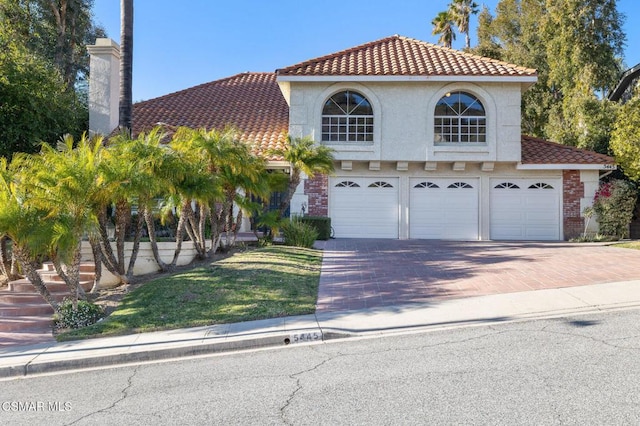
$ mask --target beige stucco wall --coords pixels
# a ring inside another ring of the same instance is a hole
[[[118,125],[119,101],[119,81],[120,53],[119,46],[115,41],[105,38],[98,38],[95,45],[87,46],[90,56],[90,68],[91,72],[89,86],[89,132],[105,135],[110,134]]]
[[[149,242],[141,242],[134,269],[134,276],[144,275],[158,272],[159,268],[156,262]],[[181,248],[181,252],[177,262],[178,266],[188,265],[195,259],[197,254],[192,241],[184,241]],[[166,263],[171,263],[174,255],[176,243],[172,242],[158,242],[158,248],[161,259]],[[100,288],[107,288],[112,287],[118,284],[119,280],[112,274],[111,274],[103,263],[102,270],[102,277],[100,283]],[[92,262],[94,260],[91,248],[88,243],[83,242],[82,247],[82,261]],[[132,242],[126,242],[125,245],[125,263],[128,264],[133,246]],[[112,243],[112,248],[115,254],[115,243]]]
[[[291,82],[285,85],[290,108],[290,133],[295,136],[310,135],[319,142],[321,138],[321,118],[322,108],[326,100],[335,93],[348,89],[359,91],[371,102],[374,112],[374,142],[370,143],[327,144],[335,149],[337,160],[397,161],[520,161],[520,112],[521,88],[519,83],[476,83],[423,82],[349,82],[343,83],[319,82]],[[467,91],[477,96],[485,107],[487,118],[487,144],[438,145],[434,144],[434,130],[433,113],[436,103],[446,93],[455,90]]]

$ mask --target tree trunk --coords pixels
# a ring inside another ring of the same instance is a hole
[[[215,203],[210,207],[211,211],[211,245],[209,253],[213,255],[218,251],[222,238],[224,231],[226,220],[225,214],[227,213],[226,203]]]
[[[63,265],[59,257],[55,254],[51,257],[57,274],[61,277],[69,289],[73,297],[73,308],[77,309],[77,302],[79,299],[86,300],[86,295],[84,289],[80,286],[79,279],[79,270],[81,258],[81,246],[79,242],[74,252],[70,265]]]
[[[115,232],[116,248],[118,273],[121,275],[125,275],[125,251],[124,247],[127,234],[127,230],[131,220],[131,205],[126,200],[122,199],[116,203],[115,214]]]
[[[0,272],[6,277],[8,281],[17,280],[20,276],[15,273],[12,263],[13,255],[9,253],[8,244],[9,238],[3,235],[0,239]]]
[[[155,259],[158,266],[162,272],[167,271],[167,267],[166,263],[162,261],[159,252],[155,232],[155,228],[154,219],[150,209],[146,206],[142,208],[142,213],[147,226],[147,229],[152,250]]]
[[[98,215],[101,246],[100,256],[109,271],[119,279],[120,283],[127,284],[129,281],[124,274],[124,268],[123,264],[119,264],[113,252],[111,245],[111,241],[108,235],[107,224],[106,209],[102,209]]]
[[[207,257],[206,246],[206,240],[204,234],[204,226],[201,222],[200,217],[206,218],[206,212],[202,205],[198,205],[199,215],[197,217],[191,206],[191,201],[185,201],[183,208],[183,212],[186,217],[186,229],[188,234],[194,243],[194,246],[196,250],[198,259],[202,260]]]
[[[133,271],[139,250],[140,241],[144,224],[143,215],[138,212],[137,219],[135,234],[134,238],[133,247],[131,252],[131,256],[127,270],[126,276],[129,281],[133,278]]]
[[[60,314],[60,307],[47,288],[37,270],[39,267],[39,263],[32,259],[29,255],[27,251],[14,245],[13,252],[17,260],[20,264],[26,276],[46,302],[50,304],[56,313]]]
[[[133,53],[133,0],[121,0],[121,57],[120,82],[119,127],[131,136],[132,122],[132,75]]]
[[[102,271],[102,252],[99,238],[95,236],[90,236],[89,240],[92,250],[94,261],[94,282],[92,288],[90,292],[95,293],[98,289],[100,284]]]
[[[186,218],[186,212],[184,211],[185,207],[183,206],[177,226],[176,234],[175,239],[176,237],[176,246],[171,264],[169,266],[170,269],[174,269],[177,264],[178,259],[180,254],[183,238],[183,233],[185,232]]]
[[[300,184],[301,179],[299,170],[292,169],[289,182],[287,195],[283,199],[280,204],[279,209],[279,218],[283,217],[287,209],[290,205],[290,203],[299,184]]]

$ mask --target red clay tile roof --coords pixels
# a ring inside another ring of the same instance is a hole
[[[418,76],[474,76],[507,77],[537,77],[536,70],[523,67],[492,59],[478,56],[406,37],[396,35],[287,67],[276,71],[278,76]]]
[[[197,86],[156,98],[133,104],[133,134],[137,135],[140,131],[148,131],[159,123],[163,123],[169,126],[184,126],[192,128],[221,129],[230,124],[240,131],[242,139],[255,144],[257,149],[281,148],[288,132],[289,109],[276,81],[274,73],[244,73]]]
[[[605,155],[586,150],[547,141],[529,136],[522,135],[522,139],[521,164],[592,164],[596,165],[603,164],[615,164],[615,159]]]

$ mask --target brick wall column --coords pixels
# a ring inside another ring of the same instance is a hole
[[[584,229],[584,219],[581,215],[580,202],[584,195],[584,185],[580,179],[580,170],[563,170],[563,219],[564,239],[567,240],[581,235]]]
[[[312,178],[305,180],[304,194],[308,196],[308,214],[312,216],[328,216],[328,175],[317,174]]]

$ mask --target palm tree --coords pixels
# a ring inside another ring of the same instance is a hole
[[[244,204],[244,199],[241,193],[254,192],[252,193],[263,192],[265,163],[264,159],[256,157],[251,151],[251,147],[246,143],[240,140],[238,131],[229,127],[222,130],[200,131],[194,142],[197,151],[201,153],[207,164],[208,172],[215,176],[220,189],[220,196],[210,201],[209,206],[212,230],[210,253],[215,253],[219,247],[224,231],[231,232],[238,227],[233,213],[234,205]],[[231,242],[229,237],[226,241]]]
[[[120,81],[119,120],[119,125],[121,130],[130,134],[132,126],[132,76],[133,54],[133,0],[121,0],[121,56]]]
[[[170,269],[176,266],[180,254],[185,231],[189,235],[200,258],[206,257],[205,236],[197,234],[199,230],[197,216],[207,217],[208,211],[205,207],[209,205],[210,200],[218,199],[221,195],[217,177],[208,172],[208,164],[200,153],[194,149],[193,141],[197,132],[193,129],[179,128],[173,136],[170,146],[177,158],[177,162],[182,172],[179,178],[174,183],[175,191],[165,201],[164,212],[167,216],[178,212],[178,220],[176,232],[176,246],[173,259],[169,267]]]
[[[311,179],[316,173],[327,174],[334,172],[334,161],[333,150],[323,145],[317,145],[311,137],[294,138],[288,135],[285,149],[271,150],[271,154],[281,157],[290,164],[290,173],[287,193],[280,204],[279,209],[279,217],[281,218],[289,207],[294,194],[301,181],[302,173],[306,174]]]
[[[432,35],[440,35],[438,42],[439,43],[448,48],[451,48],[452,44],[456,37],[453,27],[452,17],[449,11],[444,11],[439,13],[431,22],[433,26]]]
[[[451,19],[461,33],[465,34],[465,48],[470,50],[470,39],[469,32],[470,16],[473,14],[477,14],[479,10],[479,6],[472,0],[454,0],[449,6],[449,11]]]
[[[50,246],[50,255],[57,273],[69,287],[76,302],[79,297],[84,298],[84,291],[79,284],[79,270],[81,258],[81,242],[85,234],[94,234],[97,229],[97,208],[104,196],[99,176],[99,170],[103,146],[101,136],[87,138],[85,134],[77,143],[70,135],[65,135],[55,148],[45,144],[38,155],[17,157],[20,163],[29,173],[24,175],[22,185],[29,193],[29,197],[25,199],[25,204],[47,212],[48,217],[55,222],[54,234]]]
[[[44,210],[23,203],[28,196],[20,183],[23,173],[29,173],[23,167],[16,167],[14,163],[8,165],[5,158],[0,158],[0,235],[12,239],[12,252],[21,267],[22,271],[46,302],[52,306],[55,312],[60,313],[60,306],[48,290],[37,271],[40,265],[38,259],[49,252],[50,243],[53,238],[55,224]],[[15,158],[26,154],[18,154]]]
[[[174,152],[161,144],[166,135],[158,127],[147,133],[140,133],[137,138],[131,139],[125,131],[113,138],[110,145],[105,151],[101,172],[106,194],[105,200],[115,203],[115,228],[116,254],[113,253],[107,230],[106,203],[101,207],[99,219],[104,259],[106,267],[123,282],[128,283],[133,275],[133,269],[137,257],[143,227],[146,222],[153,255],[161,271],[168,268],[159,255],[156,237],[153,212],[158,206],[157,200],[174,191],[174,182],[181,171],[176,162]],[[128,263],[126,266],[124,244],[128,236],[127,231],[132,218],[131,211],[134,204],[137,208],[138,214],[135,226],[133,246]]]
[[[182,159],[182,163],[187,165],[181,180],[176,183],[176,192],[174,204],[179,211],[179,218],[176,236],[177,245],[173,265],[177,260],[184,230],[193,242],[199,259],[203,259],[207,257],[205,230],[206,221],[210,214],[210,206],[222,198],[222,191],[218,177],[215,173],[210,156],[206,148],[212,138],[210,133],[203,129],[178,128],[173,136],[170,146]]]

